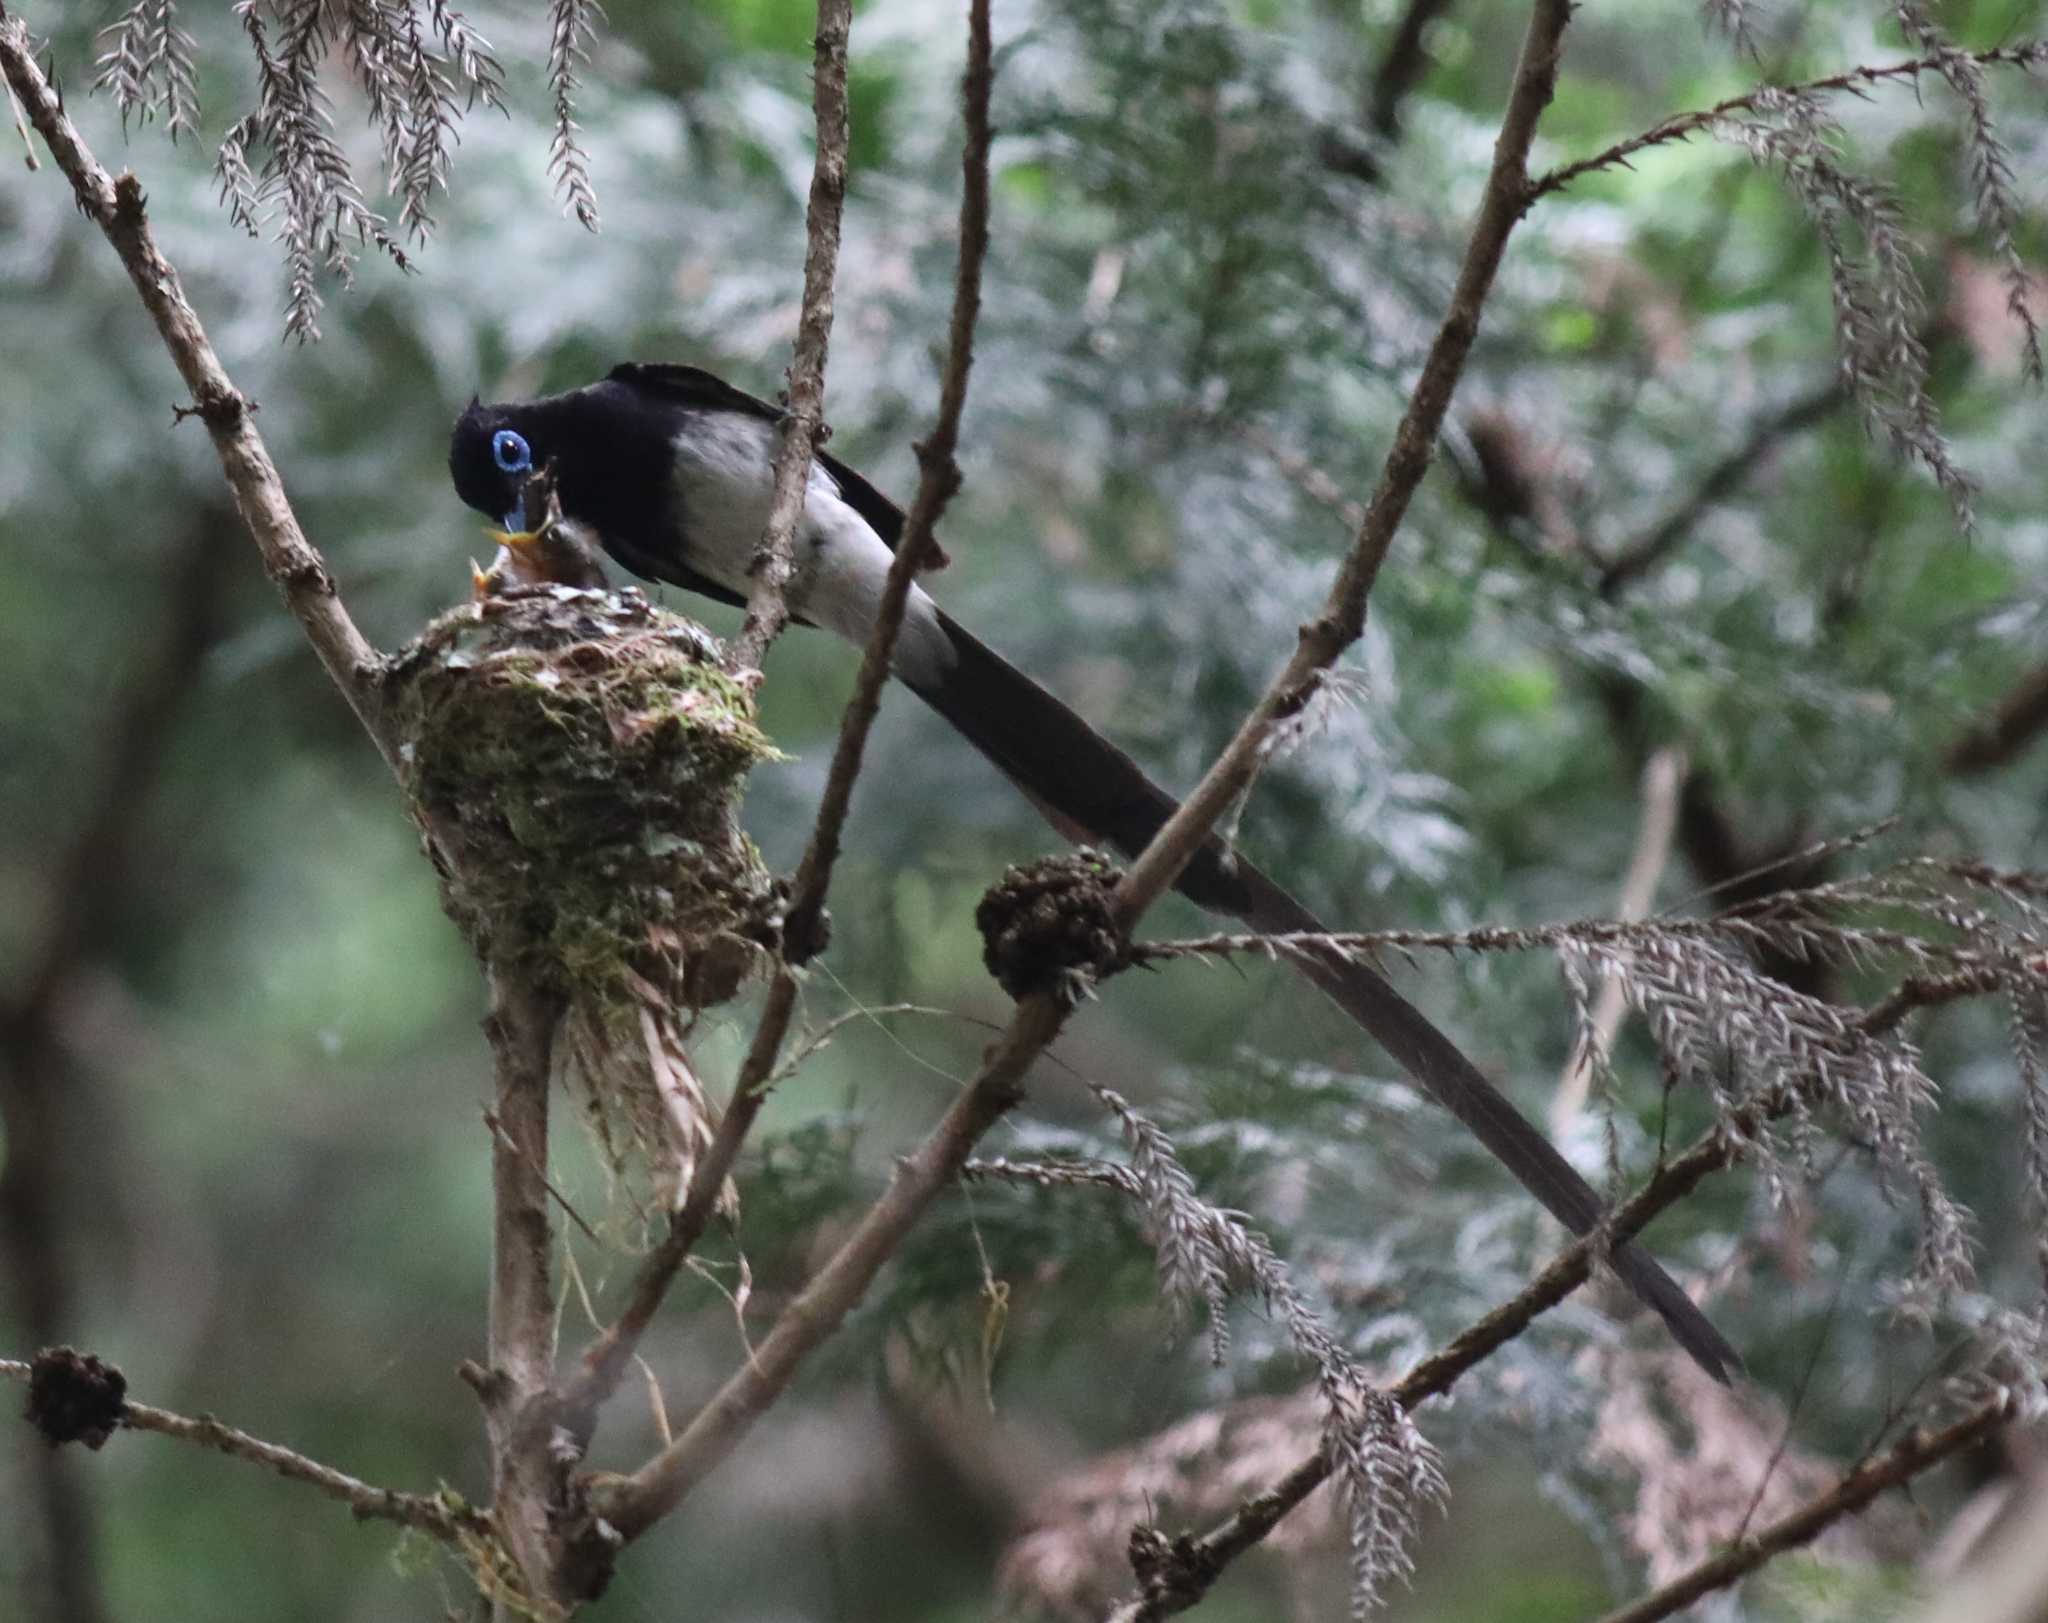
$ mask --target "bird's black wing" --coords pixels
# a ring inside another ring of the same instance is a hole
[[[685,409],[735,412],[779,424],[788,414],[784,409],[742,391],[706,370],[680,363],[622,363],[609,372],[607,381],[623,384],[645,395]],[[822,448],[813,455],[838,483],[842,497],[894,552],[906,522],[904,512],[859,473]]]

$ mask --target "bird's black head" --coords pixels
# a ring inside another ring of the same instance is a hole
[[[520,499],[524,481],[533,470],[546,465],[551,456],[540,414],[530,406],[481,404],[475,397],[454,425],[448,464],[459,498],[510,531],[525,528]]]
[[[454,425],[449,452],[450,477],[462,501],[508,531],[520,532],[540,516],[522,511],[523,486],[533,470],[551,470],[564,516],[580,527],[584,541],[601,548],[635,574],[673,580],[685,573],[681,519],[673,487],[674,437],[683,429],[686,413],[663,398],[616,376],[567,392],[520,402],[483,403],[473,398]]]

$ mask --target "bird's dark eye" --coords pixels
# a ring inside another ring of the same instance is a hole
[[[508,474],[524,473],[533,467],[530,448],[525,438],[515,431],[502,428],[492,436],[492,454],[497,467]]]

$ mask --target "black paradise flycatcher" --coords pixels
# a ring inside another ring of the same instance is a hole
[[[553,471],[565,527],[636,574],[740,606],[747,600],[748,568],[766,525],[782,411],[695,367],[628,363],[587,387],[525,403],[471,404],[454,427],[449,466],[460,498],[518,536],[527,530],[521,492],[536,467]],[[894,673],[1020,787],[1060,831],[1137,855],[1176,807],[1135,762],[1054,696],[960,627],[919,588],[912,587],[893,661]],[[1287,957],[1445,1107],[1570,1230],[1584,1236],[1603,1216],[1602,1200],[1557,1150],[1430,1021],[1369,964],[1314,951]],[[820,451],[810,474],[787,602],[794,617],[865,645],[905,515],[857,473]],[[1197,904],[1266,933],[1327,933],[1319,920],[1243,857],[1212,837],[1185,867],[1177,887]],[[1654,1260],[1632,1241],[1613,1250],[1614,1268],[1707,1372],[1725,1382],[1741,1362],[1734,1349]]]

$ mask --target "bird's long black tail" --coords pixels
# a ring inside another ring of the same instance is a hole
[[[1026,792],[1064,834],[1110,844],[1130,856],[1142,850],[1176,806],[1133,760],[1042,687],[943,615],[939,618],[958,658],[942,680],[911,686]],[[1577,1234],[1589,1233],[1603,1215],[1602,1200],[1547,1139],[1490,1083],[1449,1039],[1372,967],[1334,953],[1308,951],[1288,959],[1383,1047],[1411,1077],[1457,1117],[1560,1221]],[[1177,887],[1204,908],[1238,918],[1261,933],[1326,932],[1315,916],[1240,855],[1227,861],[1222,842],[1212,839],[1186,867]],[[1680,1345],[1711,1375],[1725,1382],[1742,1361],[1734,1349],[1659,1265],[1636,1244],[1615,1247],[1611,1262],[1632,1290],[1661,1316]]]

